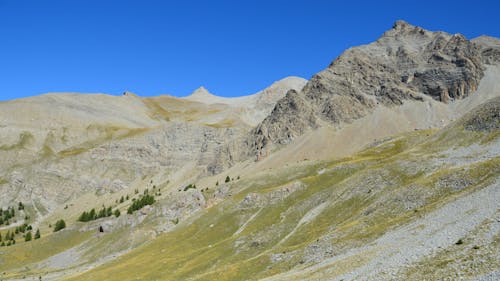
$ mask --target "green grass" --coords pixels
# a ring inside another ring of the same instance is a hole
[[[76,246],[91,237],[92,234],[88,232],[81,232],[68,230],[64,230],[53,234],[46,234],[42,233],[42,238],[28,242],[20,241],[12,246],[0,248],[0,271],[9,273],[6,277],[20,276],[28,273],[32,273],[40,271],[40,269],[30,268],[32,264],[42,261],[54,255]]]

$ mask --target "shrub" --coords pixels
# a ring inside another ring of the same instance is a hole
[[[66,226],[65,220],[61,219],[57,221],[54,228],[54,232],[60,231],[61,230],[65,228]]]
[[[230,177],[228,176],[226,176],[225,183],[231,182],[230,181]]]
[[[27,241],[31,241],[32,237],[31,231],[30,231],[26,233],[25,238],[26,243]]]
[[[37,229],[37,230],[34,237],[35,240],[40,238],[41,237],[39,229]]]
[[[196,185],[194,184],[190,184],[184,188],[184,191],[186,191],[190,189],[196,189]]]

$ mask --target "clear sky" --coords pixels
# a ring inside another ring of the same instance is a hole
[[[127,90],[142,96],[166,94],[184,97],[200,86],[204,86],[212,93],[223,96],[236,96],[254,93],[287,76],[294,75],[308,79],[315,73],[323,69],[346,48],[375,40],[397,20],[401,19],[430,30],[441,30],[453,33],[463,33],[468,39],[484,34],[500,37],[500,1],[391,1],[275,0],[224,1],[88,0],[0,0],[0,101],[50,92],[92,92],[118,95]]]

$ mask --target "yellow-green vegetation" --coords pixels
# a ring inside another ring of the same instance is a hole
[[[27,242],[17,243],[13,246],[0,248],[0,271],[8,273],[2,277],[6,278],[9,277],[22,276],[26,273],[47,272],[40,268],[31,268],[30,265],[40,262],[54,255],[78,245],[90,238],[92,234],[89,232],[82,232],[66,230],[49,235],[43,236],[41,238]],[[12,271],[14,269],[17,271]]]
[[[24,148],[33,142],[34,142],[34,137],[30,132],[26,131],[23,131],[19,136],[19,137],[18,141],[14,144],[10,145],[6,144],[0,145],[0,150],[11,150],[20,149]]]
[[[235,121],[234,119],[226,118],[216,123],[210,123],[205,125],[215,128],[227,128],[234,127],[236,122]]]
[[[199,216],[180,222],[173,231],[165,234],[116,260],[101,266],[81,275],[73,276],[69,280],[121,280],[133,278],[143,280],[254,280],[314,264],[314,257],[325,258],[343,250],[366,244],[394,228],[408,222],[413,218],[435,209],[455,197],[490,184],[499,172],[500,158],[496,157],[482,161],[440,162],[448,156],[435,153],[457,148],[491,139],[491,133],[477,131],[461,142],[454,141],[453,137],[463,133],[462,128],[451,127],[443,131],[425,130],[398,136],[344,159],[302,167],[298,171],[294,168],[284,168],[271,175],[258,175],[252,178],[230,183],[234,195],[219,204],[212,207]],[[333,265],[337,273],[346,272],[350,266],[360,265],[367,256],[360,256],[351,262],[343,260]]]
[[[83,153],[104,143],[113,140],[117,140],[132,137],[137,135],[146,133],[150,129],[146,128],[124,128],[113,126],[96,126],[89,126],[88,130],[95,133],[96,137],[92,139],[75,146],[71,147],[59,152],[58,155],[62,157],[67,157],[77,155]]]

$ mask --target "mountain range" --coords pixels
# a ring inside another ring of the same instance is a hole
[[[309,80],[288,76],[256,94],[232,98],[218,97],[202,87],[183,99],[173,96],[141,97],[126,91],[121,97],[103,94],[52,93],[0,103],[0,233],[5,245],[0,247],[1,280],[447,280],[498,280],[500,276],[499,247],[500,167],[500,39],[484,36],[469,40],[462,35],[424,29],[399,20],[373,43],[348,49]],[[30,239],[37,229],[42,237]]]

